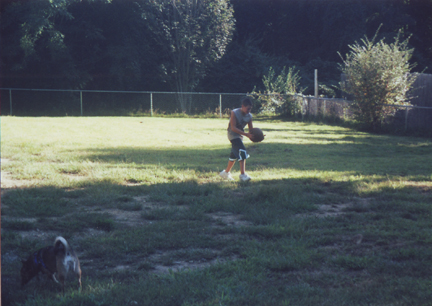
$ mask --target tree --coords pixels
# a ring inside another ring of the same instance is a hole
[[[134,1],[112,0],[89,0],[85,1],[78,1],[70,5],[69,10],[74,17],[74,19],[62,24],[60,28],[65,35],[65,41],[79,70],[86,71],[91,78],[86,84],[86,89],[123,90],[159,90],[158,85],[162,84],[154,76],[154,72],[157,68],[157,61],[158,57],[150,41],[150,34],[145,21],[141,17],[141,12],[138,5]]]
[[[374,131],[378,129],[387,117],[395,114],[395,108],[386,107],[386,105],[394,104],[407,105],[407,93],[416,78],[408,73],[414,67],[409,62],[414,49],[408,49],[408,39],[401,41],[399,34],[392,44],[385,43],[383,39],[375,43],[376,35],[371,41],[366,37],[361,40],[362,44],[357,43],[349,46],[351,50],[347,55],[340,67],[346,78],[345,82],[341,83],[343,91],[351,95],[353,101],[351,107],[356,118]]]
[[[171,89],[177,92],[192,92],[206,73],[206,69],[214,62],[220,59],[224,54],[227,46],[231,39],[234,28],[233,10],[229,4],[229,0],[155,0],[142,2],[142,15],[151,30],[159,52],[165,57],[165,61],[160,67],[160,71],[163,78],[170,85]],[[191,99],[181,93],[178,97],[182,112],[190,112],[191,106]]]
[[[407,3],[407,10],[414,20],[414,25],[410,28],[414,35],[410,40],[410,42],[415,49],[413,56],[413,58],[418,64],[417,71],[422,71],[426,73],[432,73],[432,0],[409,0]]]
[[[12,87],[51,88],[76,88],[116,90],[161,90],[157,86],[163,84],[154,77],[158,56],[149,41],[150,34],[145,21],[141,17],[141,12],[135,2],[118,0],[34,0],[30,1],[10,0],[9,4],[2,8],[0,21],[1,39],[1,64],[3,84]]]
[[[218,92],[241,93],[250,92],[254,86],[260,83],[263,75],[268,71],[269,67],[274,66],[292,65],[293,64],[280,61],[277,57],[265,54],[258,47],[258,40],[250,38],[248,38],[243,41],[233,40],[229,45],[225,54],[222,59],[215,63],[207,73],[205,78],[199,84],[197,90],[203,91]]]
[[[63,33],[56,27],[56,23],[65,21],[73,18],[68,11],[68,1],[61,0],[53,1],[34,0],[30,2],[12,2],[9,6],[5,7],[1,17],[2,55],[2,65],[3,77],[7,76],[11,80],[19,79],[25,86],[38,87],[42,81],[54,87],[60,87],[64,84],[76,82],[79,73],[73,64],[71,55],[65,43]]]

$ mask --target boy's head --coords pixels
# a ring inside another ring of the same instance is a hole
[[[251,97],[246,96],[241,99],[241,108],[243,112],[243,113],[247,114],[250,113],[250,112],[252,108],[252,101]]]

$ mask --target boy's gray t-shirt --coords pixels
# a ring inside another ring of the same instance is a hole
[[[244,127],[252,120],[252,114],[250,113],[243,115],[241,108],[238,108],[233,110],[234,113],[236,118],[236,126],[239,130],[244,131]],[[238,138],[242,138],[242,135],[236,133],[231,130],[230,124],[228,124],[228,130],[227,128],[228,134],[228,139],[231,140]]]

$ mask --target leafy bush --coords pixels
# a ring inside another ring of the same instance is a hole
[[[386,107],[386,105],[408,105],[407,100],[407,93],[416,78],[408,73],[414,67],[409,62],[414,49],[408,49],[408,39],[400,42],[400,31],[393,44],[386,44],[383,39],[375,43],[376,34],[372,40],[367,39],[369,38],[362,39],[362,44],[357,43],[349,46],[351,50],[343,60],[343,65],[339,66],[346,77],[346,81],[341,83],[341,89],[352,97],[353,102],[350,106],[356,119],[365,124],[374,131],[378,129],[386,119],[395,114],[397,108],[391,107]]]
[[[272,66],[270,68],[268,74],[263,76],[263,82],[265,89],[264,93],[258,92],[254,89],[253,94],[261,105],[260,110],[261,113],[281,114],[290,116],[294,116],[301,111],[301,106],[294,95],[299,91],[302,91],[299,88],[300,80],[299,71],[295,71],[295,67],[290,67],[287,72],[285,66],[278,76]]]

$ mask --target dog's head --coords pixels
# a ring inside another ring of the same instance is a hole
[[[21,276],[21,285],[22,287],[28,283],[37,273],[37,271],[31,259],[29,259],[26,261],[22,260],[22,264],[23,264],[20,272]]]

